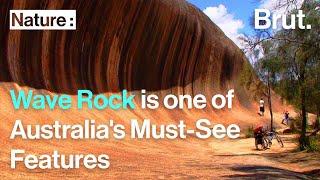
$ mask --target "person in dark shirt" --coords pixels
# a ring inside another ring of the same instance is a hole
[[[289,114],[287,110],[284,114],[285,114],[285,116],[281,123],[285,125],[289,125]],[[283,122],[286,121],[286,124]]]

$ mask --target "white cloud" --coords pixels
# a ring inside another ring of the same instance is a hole
[[[239,31],[244,28],[244,24],[242,20],[238,19],[235,19],[233,15],[228,13],[227,9],[224,5],[220,5],[217,7],[207,7],[203,12],[216,24],[221,28],[224,33],[240,47],[242,47],[241,44],[240,40],[238,40],[238,37],[244,34],[239,33]]]

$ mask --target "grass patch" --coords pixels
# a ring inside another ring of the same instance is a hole
[[[250,127],[249,127],[244,130],[245,136],[247,138],[253,138],[254,136],[254,127],[252,126]]]
[[[298,116],[295,117],[295,122],[296,126],[301,128],[302,126],[302,119],[303,119],[301,114],[299,112]],[[307,115],[307,125],[306,123],[307,127],[306,126],[307,130],[311,130],[311,128],[309,124],[309,120]]]
[[[302,140],[300,135],[296,137],[295,140],[297,144],[300,148],[300,150],[302,150],[301,148],[301,144],[302,144],[306,145],[303,147],[305,147],[303,151],[306,150],[308,152],[315,152],[320,153],[320,135],[312,136],[307,136]]]
[[[309,140],[310,144],[308,150],[310,152],[320,152],[320,135],[316,135],[318,136],[312,136],[308,137],[310,138]]]
[[[295,122],[293,121],[290,122],[290,127],[291,133],[297,133],[298,131],[298,130],[295,125]]]
[[[295,122],[298,127],[301,127],[302,125],[302,117],[299,113],[298,116],[295,117]]]

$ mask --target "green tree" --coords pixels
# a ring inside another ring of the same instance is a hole
[[[269,45],[269,49],[259,61],[264,61],[268,58],[271,65],[267,66],[269,71],[271,70],[275,72],[275,85],[284,97],[291,98],[289,101],[294,103],[301,110],[302,120],[302,126],[300,140],[299,139],[301,149],[306,149],[309,145],[309,141],[306,135],[307,121],[307,113],[311,108],[313,106],[317,106],[315,98],[314,98],[319,90],[309,86],[315,85],[314,81],[319,83],[319,76],[313,76],[315,75],[319,75],[320,59],[319,61],[320,43],[320,20],[319,1],[313,0],[307,0],[302,4],[301,8],[306,16],[303,23],[306,24],[312,24],[312,30],[303,30],[298,28],[289,30],[284,29],[274,32],[270,30],[262,30],[257,31],[255,36],[247,36],[243,38],[245,44],[248,44],[246,49],[252,51],[261,50],[261,48],[267,41]],[[298,9],[292,9],[292,13],[297,13]],[[292,18],[288,15],[288,19]],[[290,0],[285,2],[290,3]],[[299,7],[298,5],[294,7]]]
[[[241,83],[248,89],[254,92],[254,96],[263,96],[267,99],[270,115],[270,124],[271,130],[274,130],[273,124],[273,120],[272,97],[272,88],[276,81],[277,77],[276,73],[279,67],[275,55],[270,52],[272,49],[272,44],[266,41],[260,44],[260,48],[255,50],[251,55],[251,61],[253,66],[246,64],[241,77]],[[263,59],[258,57],[263,56]]]

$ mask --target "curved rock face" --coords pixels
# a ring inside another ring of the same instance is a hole
[[[0,10],[1,14],[0,23],[1,27],[0,62],[0,81],[10,81],[40,89],[45,89],[55,92],[74,94],[78,89],[89,89],[96,93],[107,92],[116,92],[123,89],[134,90],[146,89],[150,91],[169,89],[174,92],[178,86],[178,93],[191,94],[198,92],[209,93],[235,87],[246,58],[238,47],[215,25],[197,8],[182,0],[97,0],[93,1],[85,0],[66,0],[62,1],[42,0],[13,0],[0,2]],[[77,9],[77,31],[9,31],[9,9]]]

